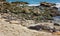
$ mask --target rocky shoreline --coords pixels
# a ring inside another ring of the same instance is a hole
[[[32,20],[23,20],[23,21],[21,20],[21,21],[18,21],[18,20],[12,20],[11,18],[9,22],[8,19],[6,19],[7,17],[4,16],[9,16],[5,14],[3,15],[4,14],[0,15],[0,27],[1,29],[0,29],[1,31],[0,30],[1,34],[0,34],[1,36],[8,36],[8,35],[11,35],[11,36],[27,36],[28,33],[28,36],[40,36],[41,35],[41,36],[47,36],[48,34],[49,36],[60,36],[59,34],[57,35],[58,34],[50,31],[50,30],[47,29],[51,29],[52,26],[52,29],[53,29],[53,27],[55,27],[55,26],[53,26],[53,23],[47,23],[47,22],[44,23],[44,22],[43,23],[40,22],[40,23],[35,23],[35,21]],[[28,27],[30,27],[33,26],[34,27],[35,28],[35,30],[29,29]],[[40,25],[42,24],[45,27],[43,28],[42,26],[39,26]],[[40,27],[42,27],[43,29],[41,32]],[[58,26],[55,28],[60,29],[58,27],[60,27]],[[39,29],[39,31],[37,30],[36,29]],[[48,30],[48,31],[45,31],[45,30]],[[50,28],[49,26],[51,26]],[[9,33],[7,34],[7,33]],[[7,21],[8,21],[8,22]],[[22,21],[22,22],[21,21]],[[10,23],[9,23],[10,22]],[[21,23],[20,22],[21,22]],[[37,25],[38,25],[38,26]],[[45,25],[46,25],[46,26]],[[35,27],[34,27],[35,26]],[[48,26],[48,27],[47,27]],[[46,28],[45,28],[46,27]],[[49,28],[48,27],[49,27]],[[50,32],[49,32],[50,31]],[[23,35],[24,34],[24,35]]]
[[[0,3],[1,1],[0,6],[1,4],[0,9],[0,36],[60,36],[60,26],[53,25],[55,24],[51,21],[54,20],[52,18],[53,16],[57,16],[58,15],[59,17],[60,14],[58,14],[60,11],[58,13],[58,8],[54,7],[50,7],[52,6],[55,6],[55,4],[44,2],[40,3],[42,4],[38,6],[28,6],[26,5],[25,7],[25,4],[29,4],[26,2],[14,2],[10,3],[5,1],[7,0],[1,0]],[[24,6],[18,6],[16,5],[20,5],[21,4]]]
[[[42,31],[38,31],[27,29],[27,28],[17,24],[11,24],[7,22],[2,19],[0,21],[0,36],[28,36],[26,35],[31,36],[60,36],[55,34],[54,34]]]

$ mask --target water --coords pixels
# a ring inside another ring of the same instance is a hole
[[[17,1],[22,1],[27,2],[31,4],[39,4],[41,2],[47,2],[56,3],[60,3],[60,0],[7,0],[8,2]]]

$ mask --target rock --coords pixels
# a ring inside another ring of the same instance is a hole
[[[19,24],[19,21],[11,20],[10,23],[13,24]]]
[[[1,18],[1,13],[0,15],[0,20]]]
[[[24,20],[26,21],[22,21],[21,24],[22,26],[29,27],[29,25],[34,24],[35,24],[35,21],[33,20]]]
[[[17,25],[17,24],[12,24],[5,21],[3,19],[2,20],[0,20],[0,36],[60,36],[60,35],[52,35],[52,33],[44,32],[44,31],[35,31],[35,30],[31,30],[27,28],[20,25]],[[3,20],[3,21],[2,21]]]
[[[59,30],[58,32],[53,32],[53,34],[58,35],[60,35],[60,34]]]

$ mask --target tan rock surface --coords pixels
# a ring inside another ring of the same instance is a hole
[[[0,20],[0,36],[58,36],[56,35],[52,35],[51,33],[40,31],[30,30],[25,27],[21,26],[22,25],[12,24],[8,24],[10,23],[3,21],[5,20]],[[59,36],[60,36],[60,35],[59,34]]]

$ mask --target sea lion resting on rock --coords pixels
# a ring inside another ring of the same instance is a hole
[[[56,28],[51,26],[40,25],[36,25],[34,26],[29,26],[28,28],[30,29],[39,31],[40,30],[45,30],[51,32],[56,32],[58,30]]]

